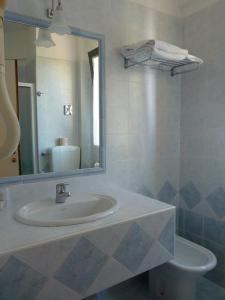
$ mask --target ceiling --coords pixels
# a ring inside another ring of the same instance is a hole
[[[208,6],[222,0],[130,0],[130,1],[141,4],[142,5],[147,6],[156,10],[173,15],[180,17],[184,17],[192,14],[198,11],[203,9]]]

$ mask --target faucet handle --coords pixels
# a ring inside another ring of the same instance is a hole
[[[56,185],[56,192],[59,193],[65,193],[66,191],[66,186],[70,186],[69,185],[68,183],[60,183]]]

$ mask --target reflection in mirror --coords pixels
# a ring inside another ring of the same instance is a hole
[[[11,158],[0,162],[0,177],[4,177],[22,175],[53,172],[61,172],[89,168],[96,168],[100,166],[100,135],[99,64],[99,40],[73,35],[64,35],[50,34],[47,30],[17,23],[5,22],[5,31],[6,71],[7,83],[12,101],[18,116],[21,128],[21,141],[18,149]]]

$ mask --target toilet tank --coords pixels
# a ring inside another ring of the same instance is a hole
[[[50,171],[55,172],[61,172],[71,170],[75,170],[80,168],[80,147],[78,146],[64,145],[66,146],[56,146],[50,149],[50,156],[49,154],[50,160]]]

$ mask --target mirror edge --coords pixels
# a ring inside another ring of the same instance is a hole
[[[105,105],[105,44],[105,37],[103,34],[86,31],[75,27],[71,27],[73,35],[77,35],[83,37],[98,40],[99,44],[100,56],[100,155],[101,167],[97,168],[91,168],[75,170],[74,171],[62,172],[53,173],[53,172],[42,174],[23,175],[10,177],[4,177],[0,178],[0,185],[17,184],[42,181],[45,180],[51,180],[69,177],[101,174],[106,172],[106,129],[105,114],[106,110]],[[44,28],[48,27],[50,23],[49,21],[31,17],[18,14],[7,10],[5,13],[5,21],[40,27]]]

